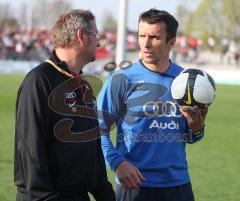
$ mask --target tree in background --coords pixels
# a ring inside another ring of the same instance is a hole
[[[176,13],[176,17],[179,23],[179,33],[183,33],[185,30],[186,24],[188,23],[189,17],[191,13],[191,12],[188,7],[184,6],[186,5],[182,0],[177,7]]]
[[[111,31],[115,33],[116,33],[117,29],[117,22],[112,13],[108,11],[106,12],[105,12],[102,25],[102,30],[105,31]]]
[[[37,27],[50,28],[51,24],[53,24],[53,23],[61,13],[70,9],[71,8],[71,4],[69,2],[62,0],[54,0],[56,1],[48,0],[38,0],[36,4],[33,8],[33,27]]]
[[[235,39],[240,40],[240,10],[239,12],[240,6],[240,1],[238,0],[229,0],[227,1],[221,0],[223,5],[222,6],[222,11],[225,15],[225,18],[227,18],[226,22],[225,27],[231,37]]]
[[[10,9],[10,5],[6,4],[0,4],[0,11],[1,9],[0,16],[0,30],[5,28],[8,27],[14,27],[18,26],[18,22],[16,18],[11,14]]]
[[[177,18],[183,18],[183,22],[184,24],[182,32],[191,36],[202,38],[205,43],[210,36],[218,40],[224,37],[227,37],[233,39],[240,39],[240,14],[239,10],[240,6],[240,0],[227,0],[229,1],[221,0],[200,0],[199,4],[195,10],[187,12],[188,10],[188,4],[183,4],[183,3],[178,6],[177,13]]]
[[[0,28],[3,29],[7,26],[16,26],[18,25],[22,27],[20,28],[26,29],[27,27],[28,21],[31,20],[32,28],[45,28],[49,29],[51,25],[62,12],[69,10],[71,7],[71,3],[65,0],[53,0],[55,1],[49,0],[32,0],[31,5],[28,2],[24,1],[21,4],[18,10],[18,12],[14,12],[14,10],[11,4],[9,3],[1,4],[0,2]]]

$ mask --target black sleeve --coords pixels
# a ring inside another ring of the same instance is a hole
[[[53,186],[52,179],[49,173],[47,149],[47,139],[49,131],[49,118],[48,96],[50,89],[50,85],[47,78],[43,75],[33,71],[31,74],[27,76],[19,90],[17,101],[16,126],[15,163],[15,183],[21,183],[18,178],[22,179],[23,187],[27,190],[28,199],[32,201],[56,201],[58,196]]]
[[[96,201],[114,201],[116,200],[114,190],[113,192],[113,188],[110,182],[106,179],[104,182],[103,180],[101,184],[100,182],[98,186],[93,192],[91,192],[94,197]]]
[[[99,162],[98,175],[97,173],[98,179],[97,184],[95,189],[91,192],[90,192],[94,197],[96,201],[114,201],[116,200],[112,185],[108,180],[107,175],[105,163],[101,147],[101,143],[99,139],[98,149],[99,147],[99,152],[98,152],[100,156],[99,158]]]

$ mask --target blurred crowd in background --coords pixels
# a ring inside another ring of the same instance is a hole
[[[18,29],[10,28],[12,29],[6,29],[1,32],[0,33],[0,57],[1,59],[10,60],[41,60],[47,57],[52,48],[51,39],[49,31],[45,30],[36,29],[30,32],[26,31],[22,31]]]
[[[41,29],[35,29],[30,32],[26,31],[23,31],[19,29],[11,28],[12,29],[7,29],[0,31],[0,60],[30,60],[41,61],[47,58],[50,54],[53,48],[51,40],[50,31]],[[97,59],[114,59],[116,43],[117,37],[115,33],[108,31],[104,32],[101,32],[101,46],[97,50]],[[129,32],[127,39],[127,51],[135,51],[138,49],[137,38],[137,33]]]
[[[45,29],[35,29],[30,32],[14,28],[5,29],[0,32],[0,60],[27,60],[40,61],[45,60],[49,56],[52,49],[52,45],[51,40],[50,31]],[[240,62],[240,43],[234,40],[231,40],[223,37],[221,41],[217,41],[212,37],[208,37],[207,44],[203,44],[202,39],[189,37],[185,35],[178,35],[176,43],[174,48],[171,54],[172,59],[177,62],[185,62],[189,63],[200,64],[203,62],[199,56],[202,51],[219,52],[219,62],[224,63],[230,65],[235,65],[239,66]],[[97,50],[96,54],[98,59],[105,59],[114,60],[116,43],[117,38],[116,33],[110,31],[106,31],[101,33],[101,46]],[[127,42],[126,46],[127,51],[138,52],[137,32],[129,32],[127,38]]]
[[[240,67],[240,14],[239,10],[240,4],[240,0],[230,0],[232,1],[220,0],[215,1],[203,0],[196,1],[188,0],[179,0],[176,5],[175,15],[179,23],[178,35],[176,43],[171,53],[171,58],[178,63],[202,65],[209,64],[218,67]],[[73,7],[73,0],[60,0],[56,1],[48,0],[32,0],[30,5],[27,0],[19,1],[18,7],[14,9],[13,5],[10,1],[0,2],[0,8],[2,12],[0,12],[0,62],[7,61],[42,61],[49,57],[50,53],[53,49],[51,41],[50,30],[51,25],[59,14]],[[107,10],[103,5],[100,9],[105,9],[103,16],[97,16],[102,20],[98,27],[101,31],[101,47],[98,48],[96,54],[98,64],[106,62],[106,60],[114,61],[116,48],[118,20],[114,10]],[[128,24],[127,28],[126,55],[126,60],[134,60],[140,57],[139,52],[137,30]],[[152,5],[146,2],[146,7]],[[129,1],[129,6],[134,2]],[[162,6],[160,2],[157,6]],[[131,12],[129,16],[134,14]],[[78,1],[81,7],[80,1]]]
[[[205,43],[204,45],[202,40],[198,38],[188,37],[185,35],[179,35],[177,38],[176,44],[172,52],[172,59],[187,63],[201,64],[204,62],[199,56],[202,51],[207,51],[212,52],[219,53],[219,64],[235,65],[239,66],[240,62],[240,42],[226,38],[222,38],[221,41],[216,41],[213,37],[209,37],[206,44]]]

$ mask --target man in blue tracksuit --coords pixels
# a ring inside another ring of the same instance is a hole
[[[117,186],[116,193],[117,201],[193,201],[194,199],[189,176],[185,149],[186,143],[193,143],[201,139],[204,134],[204,120],[208,110],[207,105],[202,111],[196,107],[180,109],[171,96],[171,86],[173,79],[184,69],[174,63],[169,58],[169,53],[176,40],[176,34],[178,23],[174,17],[167,12],[154,9],[150,9],[140,15],[139,22],[139,42],[142,58],[131,66],[114,72],[105,83],[102,89],[98,99],[99,120],[101,132],[102,147],[106,161],[114,172],[116,171],[116,180]],[[110,134],[111,126],[116,122],[116,147],[114,147],[110,139]]]

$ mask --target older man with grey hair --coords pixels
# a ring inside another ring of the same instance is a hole
[[[17,187],[17,201],[90,201],[88,193],[91,193],[97,201],[114,201],[115,197],[112,186],[107,179],[106,169],[100,143],[100,135],[96,109],[96,100],[92,89],[90,85],[84,78],[82,74],[82,68],[88,63],[94,61],[96,57],[95,53],[96,49],[99,45],[99,36],[94,16],[90,11],[77,9],[69,11],[61,15],[51,29],[54,49],[50,58],[29,72],[20,86],[17,97],[16,112],[15,150],[14,167],[14,180]]]

